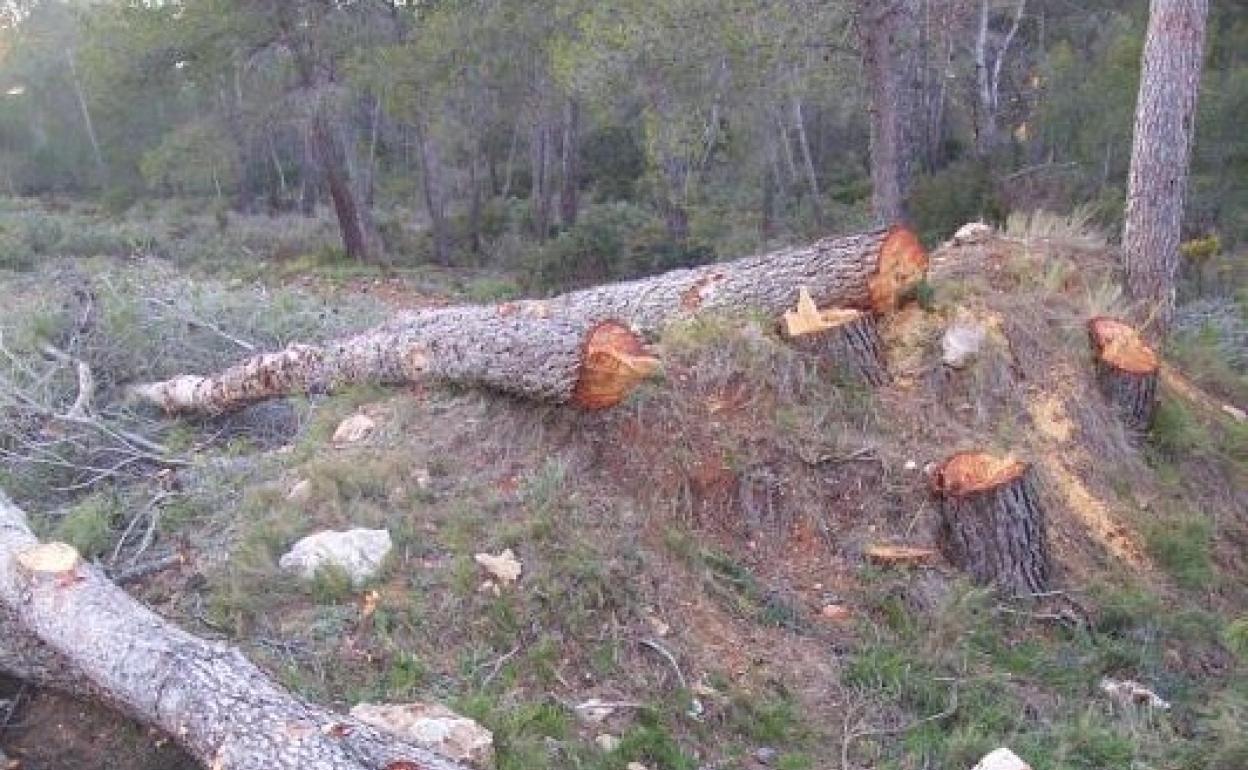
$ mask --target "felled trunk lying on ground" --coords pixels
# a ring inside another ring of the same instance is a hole
[[[977,583],[993,585],[1017,595],[1037,594],[1047,590],[1049,562],[1045,516],[1031,478],[1031,470],[1026,463],[979,452],[964,452],[952,456],[939,466],[932,478],[934,490],[940,502],[942,550],[951,563],[969,573]]]
[[[883,346],[872,314],[859,310],[847,308],[819,310],[806,288],[802,287],[796,309],[785,312],[782,327],[783,335],[796,349],[816,355],[851,377],[857,378],[873,386],[883,386],[891,381],[883,353]]]
[[[1142,338],[1134,328],[1122,321],[1108,317],[1095,317],[1088,322],[1089,339],[1094,353],[1098,384],[1104,395],[1119,414],[1128,428],[1138,432],[1146,432],[1151,425],[1157,404],[1157,387],[1160,362],[1156,353]]]
[[[280,352],[259,355],[212,376],[180,375],[169,380],[134,387],[133,394],[171,413],[219,414],[270,398],[303,393],[328,392],[349,384],[399,384],[438,380],[483,387],[548,402],[571,403],[595,410],[619,404],[639,382],[657,369],[658,361],[646,353],[638,337],[619,323],[533,318],[509,311],[504,307],[470,307],[430,309],[361,334],[321,346],[294,345]]]
[[[801,287],[806,287],[818,307],[852,308],[877,313],[888,312],[923,279],[927,268],[927,255],[913,232],[900,226],[846,236],[824,238],[810,245],[695,268],[678,270],[647,278],[586,289],[545,300],[530,300],[510,304],[526,315],[623,321],[645,335],[653,335],[669,323],[706,311],[738,313],[755,309],[776,318],[794,305]]]
[[[147,726],[162,730],[210,770],[465,770],[464,766],[382,733],[360,721],[335,714],[286,692],[231,646],[202,640],[164,621],[107,580],[99,569],[82,561],[74,548],[63,544],[40,544],[27,527],[24,515],[0,491],[0,670],[35,684],[103,700]]]

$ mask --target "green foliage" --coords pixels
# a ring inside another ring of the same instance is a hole
[[[102,495],[94,495],[84,499],[73,506],[56,526],[51,535],[53,539],[69,543],[79,550],[86,558],[93,559],[103,554],[111,545],[113,520],[119,514],[115,501]]]
[[[926,242],[933,244],[949,237],[960,226],[971,221],[997,221],[1004,218],[1003,204],[997,199],[993,186],[991,168],[978,161],[967,161],[954,164],[934,174],[923,176],[915,181],[909,202],[909,209],[921,238]]]
[[[1174,520],[1156,522],[1145,530],[1146,540],[1151,554],[1175,579],[1183,587],[1192,589],[1207,588],[1213,576],[1211,555],[1212,539],[1212,528],[1208,520],[1199,515],[1187,515]]]

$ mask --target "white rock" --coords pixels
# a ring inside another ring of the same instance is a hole
[[[511,549],[506,549],[502,553],[495,555],[484,553],[475,554],[474,559],[488,574],[504,585],[515,582],[520,576],[522,572],[522,564],[515,556]]]
[[[971,320],[958,319],[946,331],[942,339],[942,363],[955,369],[961,369],[970,364],[978,354],[986,338],[986,329],[981,325]]]
[[[615,706],[607,703],[597,698],[592,698],[580,704],[575,707],[575,712],[579,718],[588,723],[601,723],[614,714],[616,710]]]
[[[1171,704],[1159,696],[1151,689],[1133,680],[1125,680],[1121,681],[1106,677],[1101,680],[1100,689],[1108,695],[1115,703],[1124,708],[1130,708],[1138,706],[1145,706],[1162,710],[1170,710]]]
[[[493,734],[474,720],[460,715],[440,705],[419,703],[399,704],[383,704],[361,703],[351,709],[351,716],[361,721],[454,760],[486,766],[493,758]]]
[[[964,225],[956,231],[953,237],[953,243],[956,245],[972,245],[982,243],[988,240],[991,236],[993,232],[993,228],[988,224],[980,222],[972,222]]]
[[[334,445],[346,445],[358,443],[368,438],[376,428],[376,423],[370,416],[360,413],[347,418],[338,425],[331,440]]]
[[[613,735],[607,734],[602,734],[595,737],[595,742],[602,751],[608,753],[616,750],[619,746],[621,742],[619,738]]]
[[[988,754],[972,770],[1031,770],[1031,767],[1008,748],[999,748]]]
[[[362,584],[376,575],[393,546],[390,534],[385,530],[353,529],[346,531],[323,531],[301,539],[278,561],[281,568],[299,572],[306,579],[311,579],[321,567],[334,565],[344,570],[356,585]]]
[[[631,762],[627,765],[626,770],[650,770],[647,766],[641,763],[637,762]]]

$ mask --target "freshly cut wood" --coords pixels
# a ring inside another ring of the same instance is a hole
[[[559,403],[570,402],[589,409],[603,409],[621,402],[639,382],[656,372],[659,360],[647,353],[638,336],[617,321],[586,322],[560,318],[542,319],[509,312],[503,307],[466,306],[423,311],[363,333],[321,346],[293,345],[281,352],[261,354],[212,376],[181,375],[165,381],[140,385],[132,389],[134,395],[171,413],[222,414],[269,398],[304,393],[328,392],[353,383],[401,384],[437,380],[485,387],[533,399]]]
[[[939,500],[941,517],[941,547],[950,562],[969,573],[976,582],[995,585],[1017,595],[1034,594],[1046,591],[1049,574],[1049,560],[1045,516],[1032,480],[1032,471],[1027,464],[1010,457],[1000,457],[981,452],[964,452],[952,456],[938,467],[932,478],[933,488]]]
[[[935,560],[939,552],[933,548],[918,546],[883,544],[876,544],[866,548],[865,555],[869,561],[879,566],[900,567],[911,567],[929,564]]]
[[[860,378],[871,386],[882,386],[891,381],[883,353],[883,346],[873,316],[867,312],[850,308],[818,309],[807,288],[801,287],[796,309],[785,311],[783,322],[784,335],[796,349],[818,355],[851,376]]]
[[[851,308],[878,313],[888,312],[923,279],[927,269],[927,254],[912,231],[898,226],[854,235],[825,238],[807,246],[786,249],[729,262],[673,271],[648,278],[590,288],[549,299],[516,302],[509,305],[525,315],[554,316],[595,320],[611,319],[624,322],[646,335],[653,335],[670,323],[706,311],[739,313],[755,309],[776,317],[792,307],[801,287],[807,287],[818,306]]]
[[[206,767],[215,770],[307,770],[312,767],[339,770],[466,770],[464,766],[378,730],[356,719],[336,714],[286,692],[233,647],[200,639],[164,621],[107,580],[99,569],[81,560],[72,548],[63,544],[40,545],[27,526],[24,515],[0,491],[0,670],[35,684],[103,700],[147,726],[163,731]]]
[[[1151,425],[1157,406],[1157,387],[1160,364],[1159,358],[1153,349],[1132,326],[1119,319],[1101,316],[1088,321],[1089,338],[1094,354],[1099,387],[1130,429],[1139,432],[1145,432]]]

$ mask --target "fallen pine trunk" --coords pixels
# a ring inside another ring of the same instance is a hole
[[[932,477],[933,488],[939,500],[941,519],[941,546],[950,563],[968,572],[978,584],[991,584],[1017,595],[1038,594],[1048,589],[1049,561],[1045,516],[1031,478],[1032,471],[1026,463],[979,452],[963,452],[952,456],[939,466]]]
[[[259,355],[211,376],[181,375],[165,381],[135,386],[132,394],[171,413],[219,414],[270,398],[303,393],[328,392],[348,384],[405,384],[430,379],[485,387],[533,399],[600,409],[619,404],[640,381],[657,370],[658,360],[647,354],[637,336],[619,323],[537,318],[506,312],[500,308],[473,306],[433,309],[324,346],[294,345],[280,352]]]
[[[1097,381],[1102,392],[1129,429],[1141,433],[1147,431],[1151,425],[1157,407],[1157,390],[1160,362],[1156,353],[1133,327],[1117,319],[1103,316],[1091,319],[1088,323],[1089,338],[1094,353]]]
[[[913,232],[899,226],[846,236],[824,238],[812,244],[723,263],[673,271],[648,278],[585,289],[546,300],[527,300],[506,305],[526,315],[619,320],[650,337],[670,323],[704,311],[740,312],[753,309],[776,317],[794,305],[801,287],[806,287],[819,307],[853,308],[878,314],[888,312],[923,279],[927,268],[927,255]]]
[[[209,770],[465,770],[464,766],[381,732],[357,720],[335,714],[286,692],[233,647],[200,639],[166,622],[108,581],[98,569],[82,561],[73,547],[58,543],[40,544],[27,527],[24,515],[0,491],[0,670],[35,684],[103,700],[147,726],[164,731]]]

